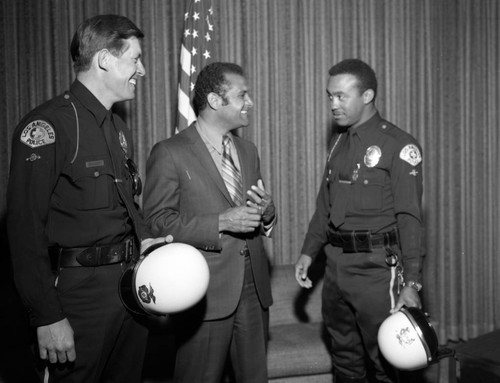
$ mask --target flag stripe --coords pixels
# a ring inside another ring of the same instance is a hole
[[[184,129],[197,119],[191,105],[192,95],[197,75],[206,64],[213,59],[214,36],[213,11],[211,0],[190,0],[186,2],[186,8],[183,33],[183,39],[180,51],[180,58],[178,100],[178,107],[176,133]]]
[[[189,76],[190,75],[191,59],[191,55],[183,43],[181,46],[181,52],[180,59],[181,67],[184,73]]]

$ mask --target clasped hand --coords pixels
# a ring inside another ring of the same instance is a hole
[[[265,188],[262,180],[258,179],[257,186],[252,185],[250,190],[247,191],[247,195],[251,198],[247,201],[247,206],[257,208],[262,217],[263,222],[266,224],[270,223],[275,217],[275,208],[272,196]]]
[[[252,185],[250,190],[247,191],[248,199],[245,206],[240,206],[231,208],[220,214],[219,221],[219,231],[224,231],[244,233],[251,232],[260,226],[261,222],[268,223],[274,219],[275,213],[275,207],[270,193],[265,190],[262,180],[258,179],[257,186]]]

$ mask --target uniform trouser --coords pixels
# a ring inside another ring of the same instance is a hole
[[[338,376],[360,382],[367,381],[367,370],[372,372],[378,382],[394,382],[396,378],[394,369],[384,360],[379,351],[377,337],[379,326],[390,314],[390,309],[396,304],[397,292],[396,270],[385,263],[385,252],[383,248],[375,250],[371,253],[342,253],[342,249],[327,245],[325,249],[327,260],[322,297],[322,312],[326,328],[330,336],[333,368]]]
[[[250,260],[247,256],[245,263],[245,277],[239,304],[235,312],[226,318],[216,320],[204,321],[200,318],[201,313],[191,310],[174,317],[174,324],[177,347],[177,355],[174,376],[175,383],[221,383],[226,363],[229,355],[237,383],[268,383],[267,370],[266,347],[268,327],[268,310],[264,310],[260,304],[253,280]]]
[[[118,286],[124,263],[95,267],[75,267],[62,269],[58,277],[57,288],[62,306],[74,333],[76,356],[76,362],[52,366],[45,370],[45,381],[70,383],[112,383],[137,383],[141,382],[142,369],[148,334],[147,328],[139,323],[124,307],[119,297]]]

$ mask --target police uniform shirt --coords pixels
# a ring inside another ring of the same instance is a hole
[[[369,230],[375,233],[387,231],[396,225],[399,229],[406,280],[420,280],[422,251],[421,246],[421,231],[422,213],[421,209],[422,181],[421,148],[413,137],[382,118],[377,112],[371,119],[350,132],[341,134],[339,141],[333,151],[326,166],[317,201],[317,209],[310,223],[308,232],[301,252],[315,257],[319,251],[327,242],[327,233],[328,227],[341,230]],[[344,198],[345,214],[341,227],[333,227],[332,218],[335,214],[334,207],[337,198]],[[346,188],[347,192],[342,195],[341,188]]]
[[[133,232],[131,219],[118,194],[114,179],[120,179],[132,200],[132,184],[125,166],[125,155],[132,157],[132,142],[130,133],[121,119],[107,110],[83,84],[76,80],[68,92],[49,101],[30,112],[20,123],[13,134],[12,156],[8,194],[8,229],[16,284],[29,313],[32,324],[36,326],[53,323],[64,318],[55,290],[48,252],[49,246],[57,246],[65,248],[107,245],[121,241]],[[115,134],[119,138],[108,148],[103,129],[112,129],[110,118],[114,120]],[[115,167],[110,155],[114,158]]]

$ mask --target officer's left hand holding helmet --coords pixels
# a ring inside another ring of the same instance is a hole
[[[414,288],[408,285],[403,287],[399,296],[397,303],[394,308],[390,311],[392,315],[393,314],[399,311],[403,306],[410,307],[415,307],[422,310],[422,306],[418,291]]]

